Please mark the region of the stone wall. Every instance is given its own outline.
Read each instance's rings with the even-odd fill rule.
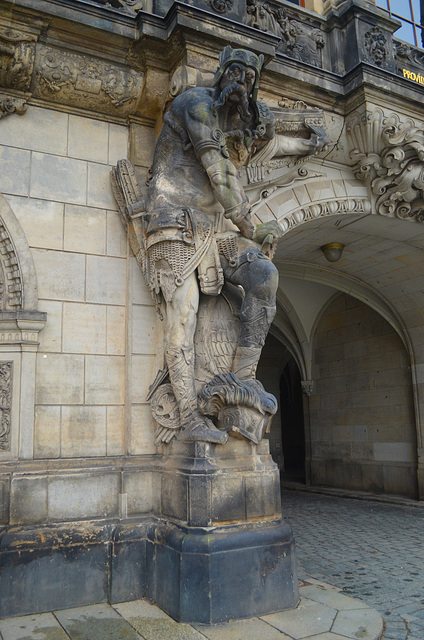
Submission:
[[[156,345],[156,315],[136,262],[129,252],[125,231],[122,226],[110,186],[110,167],[129,154],[129,129],[123,125],[42,108],[31,105],[23,116],[13,115],[0,122],[0,155],[2,166],[0,189],[20,223],[33,257],[38,285],[38,310],[47,313],[47,323],[39,335],[40,344],[37,355],[35,381],[35,418],[33,440],[30,447],[34,461],[14,469],[8,455],[0,451],[0,471],[4,480],[3,522],[7,522],[9,498],[11,521],[16,524],[96,517],[150,511],[152,507],[152,477],[139,468],[146,455],[155,453],[149,414],[145,401],[146,389],[150,383]],[[29,381],[21,379],[23,390]],[[128,470],[121,469],[125,459]]]
[[[315,389],[310,399],[311,441],[311,474],[312,484],[374,492],[395,493],[416,498],[416,435],[409,358],[401,339],[386,321],[368,306],[345,294],[337,297],[324,312],[317,326],[314,345]]]

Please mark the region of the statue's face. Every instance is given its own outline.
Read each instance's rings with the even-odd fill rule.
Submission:
[[[220,82],[220,87],[221,91],[231,84],[237,84],[243,86],[248,96],[252,95],[255,82],[255,71],[252,69],[238,62],[234,62],[228,66],[223,75]]]

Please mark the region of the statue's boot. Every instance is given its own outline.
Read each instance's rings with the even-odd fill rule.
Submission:
[[[275,315],[275,306],[267,304],[256,298],[244,301],[240,315],[240,335],[233,362],[232,371],[241,380],[247,380],[255,378],[257,366],[259,361],[262,349],[272,321]]]
[[[195,387],[194,368],[194,348],[184,349],[166,346],[165,355],[168,366],[170,379],[175,397],[179,406],[181,430],[177,437],[181,440],[188,441],[197,441],[224,444],[228,441],[228,435],[217,429],[211,421],[200,414],[197,407],[197,396]]]

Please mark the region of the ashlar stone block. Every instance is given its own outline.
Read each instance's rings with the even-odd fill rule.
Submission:
[[[106,454],[109,456],[115,456],[124,455],[125,453],[126,432],[125,407],[117,405],[119,406],[106,406],[107,414],[107,426],[106,443],[107,449]]]
[[[149,306],[133,305],[133,343],[132,348],[134,354],[155,354],[157,351],[158,342],[156,329],[159,324],[159,318],[153,306]]]
[[[54,352],[56,353],[61,351],[62,331],[62,302],[47,300],[39,300],[39,311],[46,312],[47,314],[47,321],[45,327],[39,334],[39,340],[40,344],[39,348],[40,352]]]
[[[38,282],[38,293],[40,298],[70,301],[84,301],[85,279],[85,256],[77,254],[55,251],[35,249],[33,253]]]
[[[87,205],[89,206],[112,210],[116,210],[116,203],[112,191],[110,177],[110,166],[93,163],[88,163],[88,182]]]
[[[25,196],[29,196],[30,182],[30,152],[25,150],[15,149],[8,147],[0,147],[0,161],[2,168],[0,175],[0,191],[5,194],[9,194]]]
[[[104,356],[90,355],[85,357],[86,361],[85,366],[85,400],[87,404],[100,405],[115,405],[124,404],[125,400],[125,358],[118,356]]]
[[[84,399],[84,356],[80,355],[66,354],[48,354],[38,353],[37,358],[36,393],[36,404],[58,405],[61,404],[82,404]]]
[[[32,197],[68,203],[81,204],[85,204],[87,197],[87,162],[53,155],[33,152],[32,156],[31,167],[31,182],[30,193]]]
[[[49,488],[48,497],[49,511],[48,515],[51,520],[64,521],[103,517],[116,517],[118,514],[119,472],[111,473],[87,474],[80,474],[73,476],[52,476],[49,481]]]
[[[129,433],[129,451],[130,455],[152,454],[156,453],[156,449],[154,441],[155,424],[151,412],[149,404],[140,404],[131,406],[131,419]]]
[[[7,199],[18,219],[25,233],[29,246],[48,249],[61,250],[63,247],[63,203],[49,202],[32,198],[15,197],[9,196]]]
[[[87,271],[86,298],[87,302],[90,302],[113,305],[124,305],[126,298],[126,260],[118,258],[94,256],[87,256]]]
[[[73,205],[65,205],[65,211],[64,234],[64,250],[90,254],[104,255],[106,250],[106,211]]]
[[[27,478],[26,477],[14,478],[11,484],[11,495],[10,524],[43,523],[47,518],[47,477],[36,477],[32,476]]]
[[[127,127],[121,125],[110,123],[109,126],[109,143],[108,164],[114,166],[120,160],[128,157],[128,148],[129,136]]]
[[[128,239],[124,227],[122,223],[120,214],[112,211],[107,211],[107,237],[106,244],[107,242],[106,252],[108,256],[125,258],[127,256],[128,246]]]
[[[107,306],[107,355],[124,355],[126,348],[126,325],[125,310],[123,307]]]
[[[63,350],[68,353],[81,353],[104,354],[106,350],[106,328],[107,308],[103,305],[72,303],[64,303],[63,310]]]
[[[61,452],[63,457],[73,457],[102,456],[106,455],[106,407],[88,406],[62,406]]]
[[[13,147],[54,154],[61,156],[66,156],[67,151],[68,129],[68,114],[57,111],[36,107],[31,105],[23,117],[16,117],[8,118],[6,126],[2,127],[1,138],[3,144]]]
[[[35,458],[60,458],[60,440],[61,418],[61,408],[58,406],[44,406],[42,405],[35,408],[34,455]]]
[[[89,118],[71,115],[69,117],[69,132],[68,155],[72,157],[95,162],[107,163],[108,159],[108,148],[109,136],[108,125],[106,122],[95,120]]]

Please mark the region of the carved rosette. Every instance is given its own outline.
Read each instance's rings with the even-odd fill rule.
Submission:
[[[48,99],[53,102],[65,103],[72,106],[120,115],[127,115],[133,112],[141,95],[142,81],[142,73],[114,64],[105,61],[58,49],[53,49],[44,45],[39,45],[38,49],[37,72],[37,81],[34,93],[35,97]]]
[[[10,451],[10,433],[11,419],[12,395],[13,362],[5,361],[0,362],[0,451]]]

